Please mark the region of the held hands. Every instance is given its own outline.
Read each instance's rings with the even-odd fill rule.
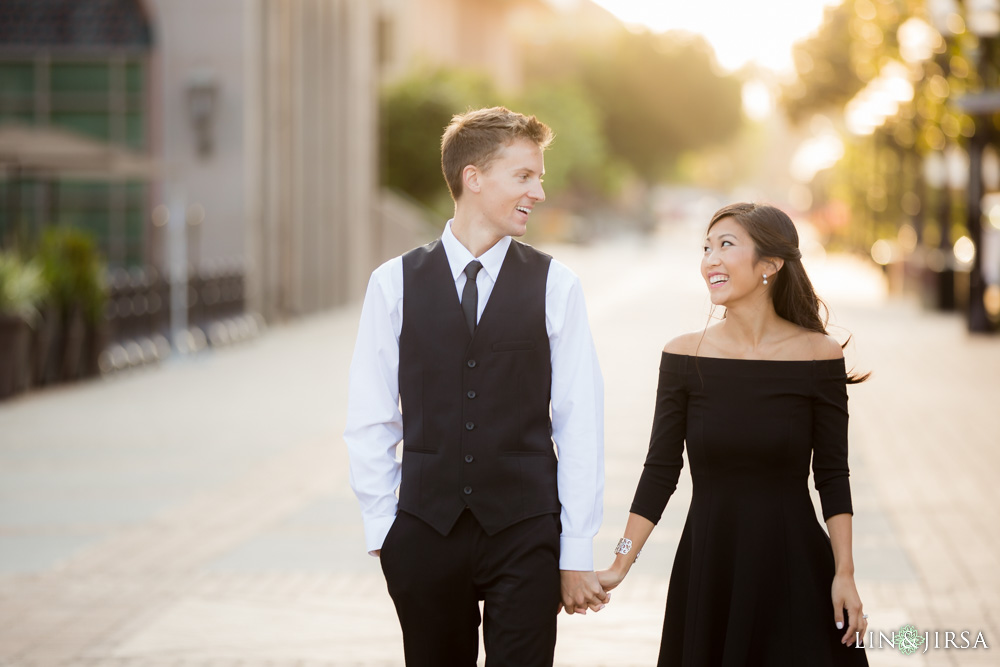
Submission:
[[[609,569],[603,570],[596,573],[599,582],[605,591],[610,591],[617,587],[624,579],[626,572],[612,565]]]
[[[567,614],[581,613],[586,614],[588,608],[596,612],[604,608],[610,600],[610,596],[606,593],[594,572],[566,570],[560,570],[561,586],[561,601],[557,610],[557,614],[564,609]]]
[[[834,577],[831,590],[834,613],[834,619],[838,629],[844,628],[844,612],[846,608],[848,626],[840,642],[850,647],[855,642],[856,634],[863,637],[866,632],[868,624],[863,615],[863,610],[861,600],[856,588],[853,575],[849,574],[838,574]]]

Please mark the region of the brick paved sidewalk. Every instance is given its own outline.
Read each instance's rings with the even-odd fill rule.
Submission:
[[[125,377],[30,394],[0,407],[0,665],[366,665],[401,665],[400,635],[376,560],[364,555],[357,507],[348,487],[342,432],[348,365],[359,313],[356,307],[278,328],[253,344]],[[1000,532],[994,519],[1000,475],[1000,339],[968,339],[957,318],[926,314],[904,303],[887,302],[867,266],[836,258],[814,260],[810,272],[842,323],[856,335],[848,360],[876,372],[871,382],[851,389],[856,575],[873,628],[889,631],[907,622],[928,630],[982,630],[992,646],[1000,635]],[[704,326],[708,303],[697,278],[698,236],[678,229],[649,242],[620,241],[601,248],[552,248],[553,252],[582,276],[607,387],[607,485],[605,523],[594,547],[601,567],[622,529],[648,438],[659,351],[669,337]],[[654,664],[670,565],[691,492],[686,474],[640,564],[601,614],[561,618],[557,664],[578,666]],[[871,664],[977,665],[994,663],[991,650],[931,650],[921,657],[871,649]]]

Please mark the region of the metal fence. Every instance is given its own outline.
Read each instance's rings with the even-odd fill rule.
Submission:
[[[218,347],[254,338],[261,332],[265,324],[261,316],[246,312],[245,291],[245,274],[241,265],[209,262],[199,270],[189,270],[186,299],[187,307],[186,327],[172,327],[171,314],[172,285],[168,278],[152,267],[114,270],[109,275],[109,296],[105,310],[106,346],[99,354],[98,364],[101,373],[107,373],[161,361],[173,353],[195,353],[209,346]]]

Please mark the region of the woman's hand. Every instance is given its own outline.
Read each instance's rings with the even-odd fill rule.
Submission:
[[[654,528],[654,524],[643,516],[631,512],[626,524],[624,541],[630,546],[624,554],[615,549],[616,557],[609,569],[597,572],[598,580],[605,591],[610,591],[619,585],[624,579]]]
[[[622,570],[615,568],[613,565],[611,568],[597,572],[598,581],[606,592],[616,588],[624,579],[626,573]]]
[[[847,609],[847,616],[848,626],[840,642],[850,647],[855,642],[856,636],[863,637],[867,630],[867,620],[863,618],[863,609],[860,597],[857,591],[853,575],[849,574],[838,574],[834,577],[831,589],[834,614],[834,619],[839,630],[844,627],[844,610]]]

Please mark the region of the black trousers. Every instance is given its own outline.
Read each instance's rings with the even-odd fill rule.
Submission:
[[[483,633],[488,667],[552,667],[561,581],[558,568],[560,527],[558,515],[550,514],[525,520],[489,537],[467,509],[446,537],[415,517],[400,510],[385,540],[379,559],[402,627],[406,667],[475,667],[478,655],[479,600],[484,600]]]

